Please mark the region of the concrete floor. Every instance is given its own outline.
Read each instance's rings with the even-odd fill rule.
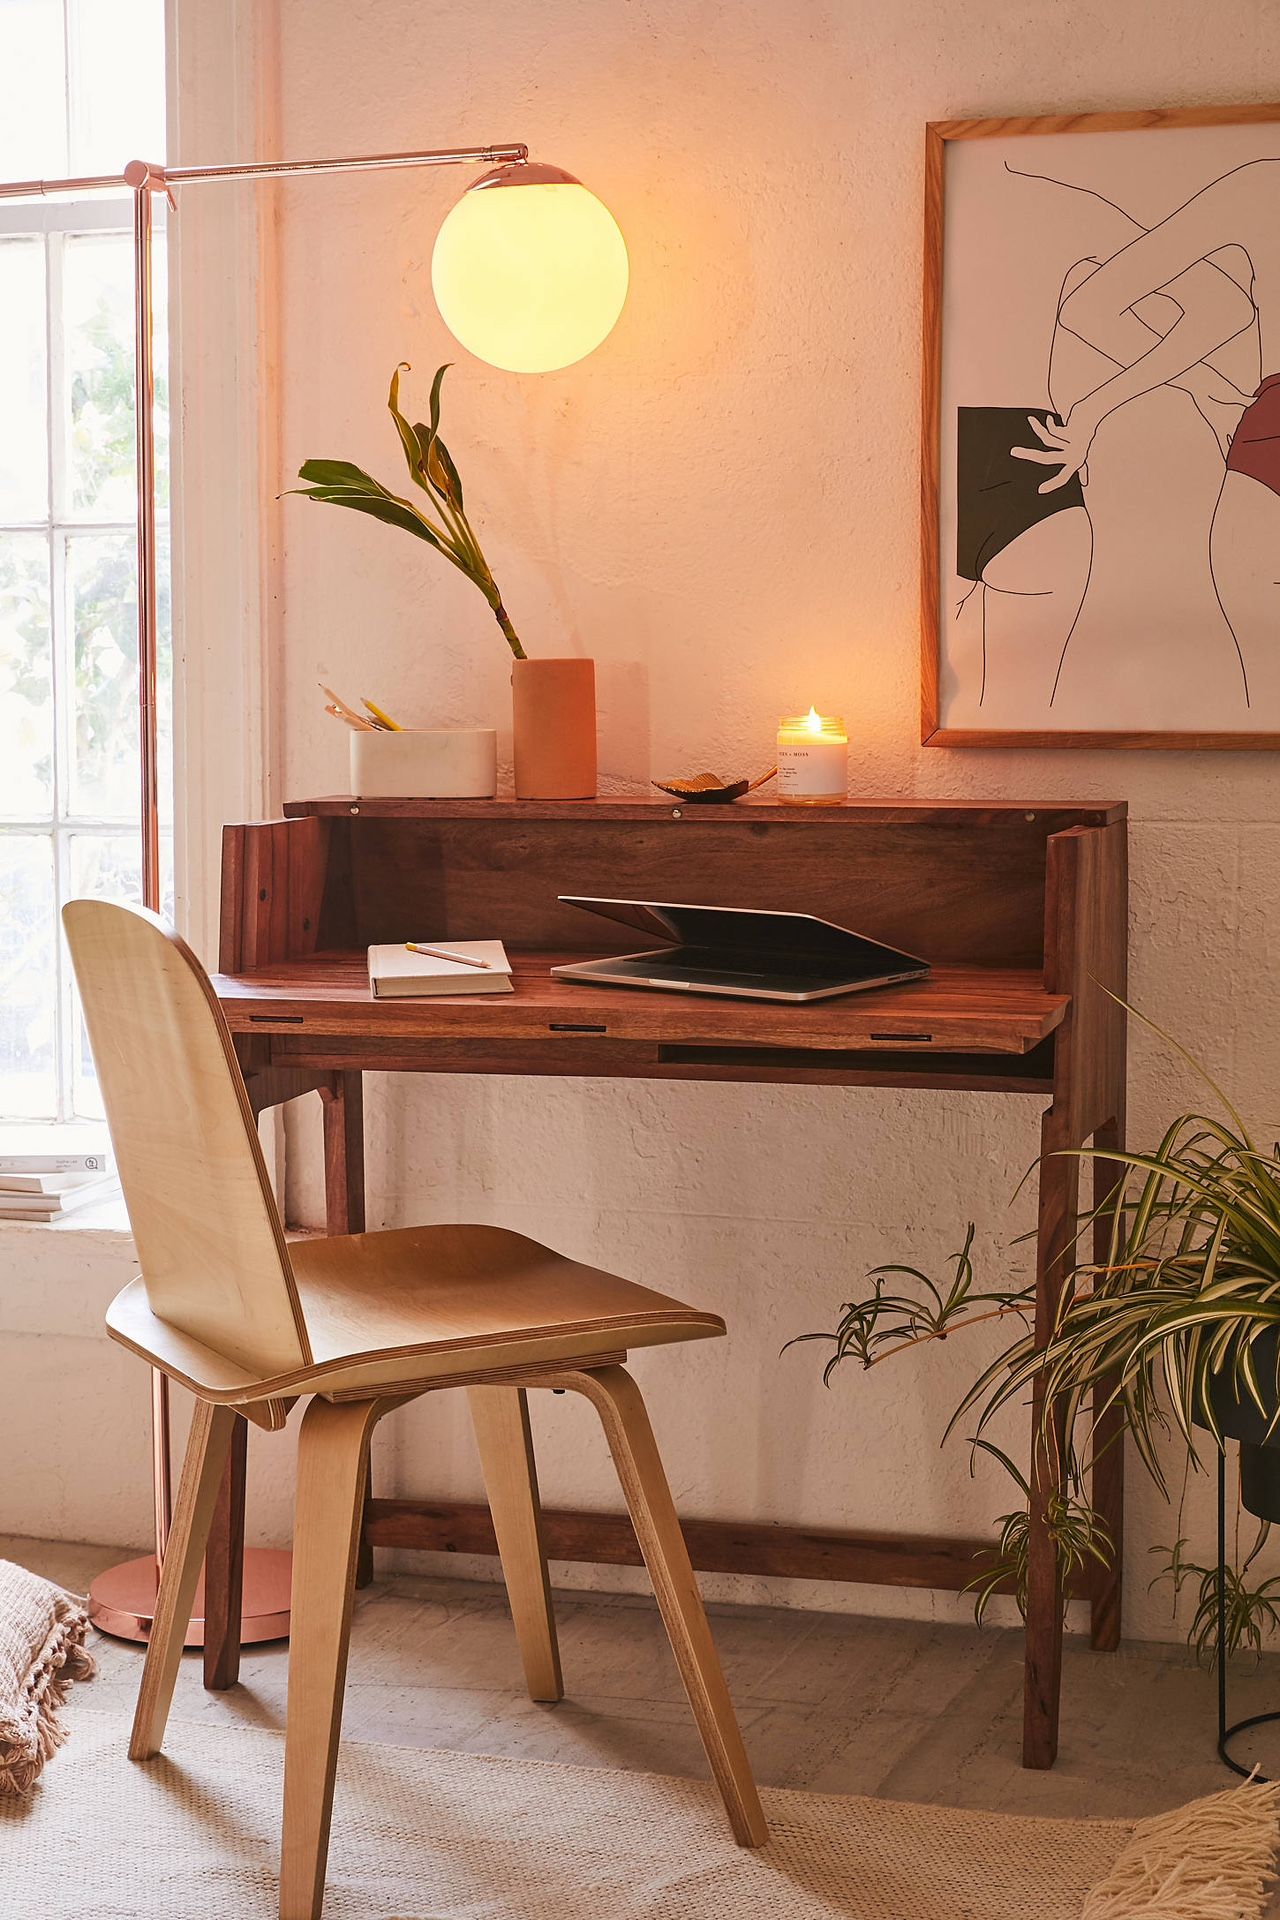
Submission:
[[[758,1780],[766,1784],[1049,1815],[1141,1816],[1232,1783],[1214,1752],[1215,1685],[1182,1648],[1141,1642],[1104,1656],[1073,1639],[1066,1650],[1061,1756],[1051,1773],[1025,1773],[1018,1764],[1021,1714],[1021,1636],[1012,1632],[771,1609],[715,1607],[712,1624]],[[702,1776],[706,1767],[655,1606],[639,1598],[562,1593],[557,1608],[568,1698],[551,1708],[527,1700],[503,1590],[484,1584],[387,1573],[357,1598],[343,1731],[354,1739]],[[222,1696],[202,1691],[197,1656],[187,1656],[175,1699],[175,1717],[283,1727],[288,1650],[273,1646],[246,1652],[240,1687]],[[78,1591],[120,1551],[0,1537],[0,1554]],[[133,1703],[142,1650],[97,1637],[101,1674],[90,1690],[95,1705]],[[1280,1707],[1280,1655],[1243,1663],[1232,1677],[1232,1716]],[[1262,1730],[1248,1754],[1280,1773],[1280,1727]]]

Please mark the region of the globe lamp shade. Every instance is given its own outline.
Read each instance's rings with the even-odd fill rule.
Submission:
[[[611,333],[625,302],[629,272],[627,248],[615,220],[600,200],[571,175],[551,166],[524,163],[501,166],[478,180],[448,213],[437,236],[432,261],[433,291],[440,314],[458,341],[477,357],[501,369],[519,373],[548,372],[571,365],[593,351]]]

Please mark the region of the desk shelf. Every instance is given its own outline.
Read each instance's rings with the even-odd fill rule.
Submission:
[[[758,793],[729,805],[679,801],[659,795],[601,797],[590,801],[479,799],[361,798],[344,794],[285,803],[285,817],[362,817],[367,819],[468,820],[484,823],[573,822],[648,822],[658,819],[684,820],[714,829],[735,824],[813,826],[815,821],[875,825],[939,826],[1038,825],[1042,834],[1078,825],[1104,826],[1126,818],[1126,802],[1068,803],[915,798],[859,799],[813,807]]]

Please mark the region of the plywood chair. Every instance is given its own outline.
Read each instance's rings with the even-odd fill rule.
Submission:
[[[426,1391],[467,1388],[529,1691],[536,1700],[559,1700],[562,1688],[524,1389],[570,1389],[586,1396],[600,1415],[688,1696],[737,1841],[749,1846],[766,1840],[765,1822],[642,1398],[622,1363],[628,1349],[723,1334],[723,1321],[654,1291],[563,1257],[517,1233],[486,1226],[421,1227],[286,1244],[232,1042],[207,976],[190,950],[155,914],[98,901],[73,900],[63,914],[141,1268],[107,1313],[111,1336],[190,1389],[197,1399],[132,1734],[130,1757],[145,1761],[160,1749],[215,1502],[238,1416],[279,1430],[296,1398],[311,1395],[299,1433],[280,1901],[281,1920],[316,1920],[322,1905],[362,1503],[371,1431],[385,1412]]]

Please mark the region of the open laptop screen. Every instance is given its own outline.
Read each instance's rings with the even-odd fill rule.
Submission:
[[[915,957],[809,914],[665,903],[638,902],[560,895],[564,903],[575,905],[681,949],[681,963],[689,965],[695,952],[701,965],[752,970],[756,959],[774,963],[786,959],[801,963],[806,971],[815,968],[856,977],[860,973],[879,975],[888,970],[924,965]]]

